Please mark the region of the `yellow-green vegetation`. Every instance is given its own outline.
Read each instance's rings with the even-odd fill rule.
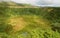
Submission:
[[[60,10],[59,12],[60,8],[10,8],[5,6],[4,8],[2,7],[0,7],[0,38],[60,38]]]

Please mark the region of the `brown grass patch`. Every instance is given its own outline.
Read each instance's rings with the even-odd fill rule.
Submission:
[[[22,30],[26,25],[26,23],[23,18],[24,17],[13,17],[8,20],[9,23],[7,24],[11,24],[13,26],[13,30],[16,31]]]

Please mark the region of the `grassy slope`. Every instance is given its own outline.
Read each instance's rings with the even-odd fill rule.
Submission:
[[[1,36],[0,37],[3,38],[60,38],[60,34],[57,29],[56,31],[52,30],[53,27],[51,26],[53,21],[52,22],[51,18],[54,18],[48,15],[52,12],[49,12],[53,10],[53,8],[1,8],[0,11],[0,26],[1,24],[0,29],[0,34]],[[55,28],[54,27],[54,29],[55,29]]]
[[[3,21],[1,21],[3,25],[2,28],[1,27],[0,25],[0,29],[3,29],[2,30],[2,31],[1,30],[0,32],[2,32],[1,35],[1,38],[60,38],[59,34],[60,36],[60,33],[56,31],[54,31],[50,28],[53,28],[51,26],[51,22],[45,18],[47,16],[43,16],[46,14],[43,12],[46,12],[46,13],[50,11],[48,10],[49,11],[45,11],[47,10],[42,8],[8,8],[8,9],[4,11],[6,12],[1,15],[0,16],[2,19],[1,20]],[[6,35],[4,34],[7,33]],[[41,10],[43,9],[43,11]],[[3,27],[4,26],[6,27]]]

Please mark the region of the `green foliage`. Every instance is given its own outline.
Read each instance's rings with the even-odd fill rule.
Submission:
[[[0,38],[60,38],[60,26],[59,25],[60,25],[60,21],[59,20],[60,20],[60,13],[59,12],[60,12],[59,10],[60,10],[60,8],[7,8],[7,7],[0,7]],[[25,22],[27,22],[27,24],[25,28],[23,28],[22,30],[19,30],[18,32],[15,32],[13,31],[13,26],[11,26],[10,24],[7,24],[7,21],[10,17],[12,17],[12,16],[22,16],[24,18]],[[48,23],[48,21],[49,21],[49,24],[45,24],[43,23],[43,24],[40,24],[41,21],[41,18],[42,18],[43,22],[47,22]],[[45,25],[49,26],[47,28],[45,28]],[[40,22],[37,23],[36,20],[40,21]],[[48,10],[53,9],[54,10],[48,11]],[[44,21],[46,19],[46,21]],[[58,23],[57,25],[56,23]],[[47,21],[47,20],[49,20]],[[39,20],[38,19],[39,19]],[[39,24],[38,24],[39,23]]]

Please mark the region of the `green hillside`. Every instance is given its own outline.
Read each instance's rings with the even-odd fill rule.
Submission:
[[[13,2],[0,2],[0,7],[4,7],[15,8],[38,8],[38,6],[34,6],[29,4],[21,4]]]
[[[6,6],[4,4],[4,7],[0,7],[0,38],[60,38],[60,8],[56,8],[52,7],[48,8],[50,7],[41,8],[43,7],[38,8],[40,7],[36,8],[11,8],[7,7],[9,4],[6,3]]]

